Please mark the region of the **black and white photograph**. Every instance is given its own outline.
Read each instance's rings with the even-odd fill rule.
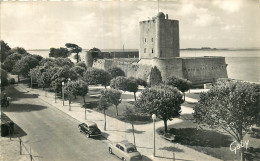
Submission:
[[[0,161],[208,161],[260,161],[260,0],[255,0],[0,0],[1,106],[1,124]]]

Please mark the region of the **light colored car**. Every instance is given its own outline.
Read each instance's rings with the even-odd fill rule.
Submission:
[[[114,143],[110,143],[109,146],[109,152],[110,154],[114,154],[124,161],[141,161],[142,159],[142,158],[141,154],[137,151],[136,146],[131,143],[130,143],[127,141],[122,141],[120,142]]]

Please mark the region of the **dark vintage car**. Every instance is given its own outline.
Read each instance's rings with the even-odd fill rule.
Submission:
[[[96,123],[91,121],[85,121],[87,122],[78,125],[79,131],[87,135],[87,137],[92,137],[92,136],[94,137],[101,136],[101,132]]]

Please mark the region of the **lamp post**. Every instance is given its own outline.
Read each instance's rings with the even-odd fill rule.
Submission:
[[[153,155],[155,158],[155,124],[156,114],[153,114],[152,116],[153,122],[154,134],[153,133],[154,137],[154,142],[153,151]]]
[[[63,105],[64,107],[64,82],[62,82],[62,93]]]
[[[70,94],[71,90],[70,92],[71,89],[69,89],[69,111],[71,111],[71,92]],[[72,81],[70,80],[72,79],[68,78],[68,82]]]
[[[55,83],[55,104],[56,102],[56,97],[57,89],[57,85]]]

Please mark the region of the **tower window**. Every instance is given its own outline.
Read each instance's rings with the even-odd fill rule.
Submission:
[[[153,42],[153,38],[151,38],[152,43]]]
[[[152,49],[152,54],[153,52],[153,47]]]
[[[146,53],[146,48],[144,48],[144,53]]]
[[[145,37],[144,42],[146,42],[146,38]]]

